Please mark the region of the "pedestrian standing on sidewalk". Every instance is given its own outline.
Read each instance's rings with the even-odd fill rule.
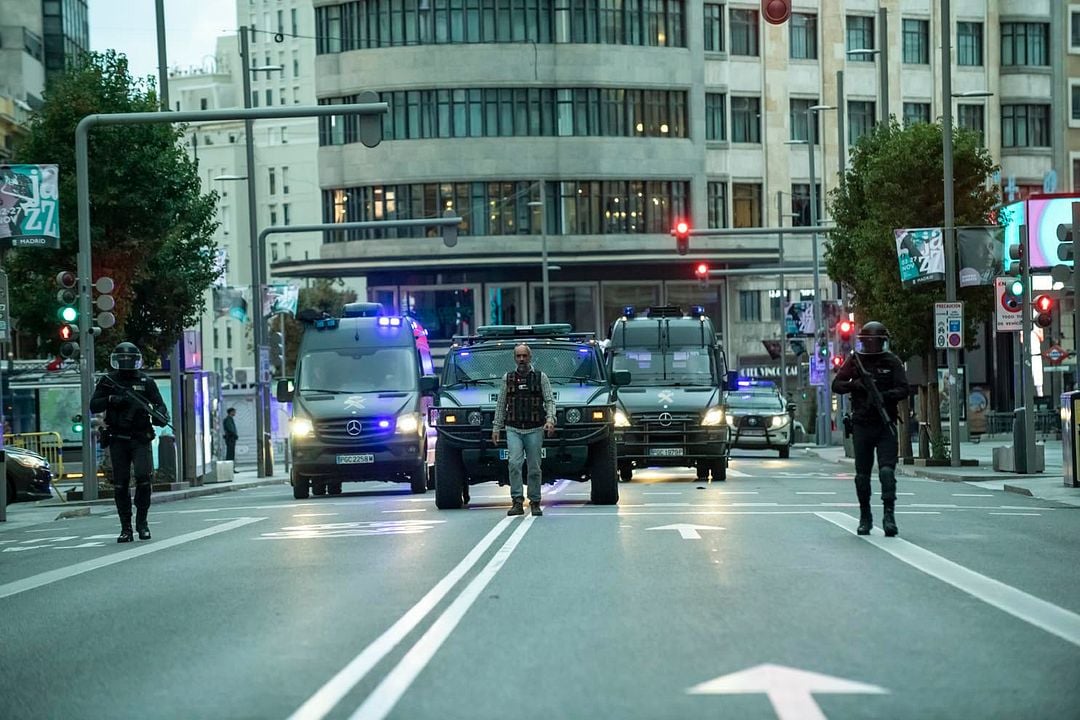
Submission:
[[[882,525],[885,535],[891,537],[898,534],[894,513],[896,494],[895,470],[898,452],[897,428],[898,402],[909,396],[909,388],[903,365],[899,358],[888,350],[888,330],[882,323],[871,321],[862,326],[856,338],[856,352],[847,358],[832,383],[833,393],[851,394],[852,404],[851,418],[855,460],[855,485],[860,508],[859,535],[868,535],[872,529],[871,496],[871,473],[876,452],[884,513]]]
[[[223,422],[223,430],[226,449],[225,461],[235,461],[235,451],[238,434],[235,419],[236,410],[232,407],[227,409],[227,415]]]
[[[504,375],[496,405],[492,434],[493,443],[499,443],[501,431],[505,428],[507,445],[512,507],[508,512],[508,516],[523,515],[523,496],[522,463],[527,461],[528,491],[531,515],[541,516],[541,459],[543,435],[554,435],[556,413],[552,389],[547,374],[533,368],[531,350],[527,344],[520,344],[514,348],[516,369]]]
[[[156,435],[152,425],[167,426],[169,419],[164,403],[154,380],[141,371],[143,360],[141,351],[131,342],[120,342],[109,357],[113,371],[101,377],[90,400],[90,412],[105,412],[105,427],[102,434],[102,447],[109,447],[115,491],[114,499],[121,525],[118,543],[132,542],[130,483],[133,465],[135,482],[136,529],[141,540],[151,539],[148,523],[153,467],[151,443]]]

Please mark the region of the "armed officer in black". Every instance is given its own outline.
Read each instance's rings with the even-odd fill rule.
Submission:
[[[103,433],[103,447],[109,447],[115,490],[115,502],[121,524],[121,532],[116,542],[122,543],[133,541],[130,488],[132,466],[134,466],[135,484],[136,529],[141,540],[149,540],[151,536],[148,526],[148,511],[151,500],[151,478],[153,470],[151,443],[155,435],[152,425],[166,426],[170,421],[161,396],[154,380],[141,371],[143,359],[140,350],[131,342],[122,342],[115,347],[110,357],[112,371],[101,378],[95,388],[90,404],[90,410],[96,413],[104,411],[106,428]]]
[[[898,453],[897,429],[897,403],[909,395],[908,383],[903,365],[899,358],[888,350],[888,332],[883,323],[872,321],[863,325],[857,336],[856,351],[843,364],[832,383],[833,392],[839,394],[851,393],[853,436],[855,459],[855,483],[860,509],[860,520],[857,532],[861,535],[869,534],[872,528],[871,497],[871,474],[876,450],[884,514],[882,526],[886,536],[895,536],[898,532],[894,515],[896,492],[895,470]],[[870,390],[871,385],[877,389],[877,396]]]

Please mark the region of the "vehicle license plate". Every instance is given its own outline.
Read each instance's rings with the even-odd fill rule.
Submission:
[[[743,429],[740,434],[747,436],[761,436],[765,435],[765,429]]]
[[[375,462],[374,455],[372,454],[350,454],[346,455],[337,455],[336,460],[337,464],[370,464]]]
[[[648,456],[669,457],[676,457],[684,455],[684,448],[648,448]]]
[[[499,460],[508,460],[508,449],[503,448],[499,450]],[[542,459],[546,458],[546,448],[541,448],[541,457]]]

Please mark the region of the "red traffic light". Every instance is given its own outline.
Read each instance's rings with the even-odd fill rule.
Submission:
[[[699,263],[695,269],[695,273],[698,278],[706,278],[709,273],[709,265],[705,263]]]
[[[59,336],[62,341],[70,341],[75,339],[77,332],[73,325],[65,323],[60,326]]]
[[[854,323],[849,320],[841,320],[837,325],[837,332],[844,340],[850,337],[854,329]]]
[[[761,0],[761,13],[766,22],[775,25],[781,25],[788,21],[791,15],[792,9],[792,5],[791,0]]]
[[[689,234],[690,228],[689,224],[685,221],[679,220],[675,225],[674,234],[678,237],[687,237]]]
[[[1047,295],[1040,295],[1035,299],[1034,304],[1035,307],[1038,312],[1043,313],[1049,312],[1053,306],[1053,299]]]
[[[68,289],[76,287],[77,282],[77,276],[72,271],[60,271],[56,277],[56,282],[59,287]]]
[[[838,355],[834,355],[831,359],[831,363],[834,369],[839,369],[844,363],[844,358]]]
[[[679,255],[686,255],[689,250],[689,241],[690,227],[688,222],[684,220],[678,220],[675,224],[672,233],[676,239],[676,248]]]

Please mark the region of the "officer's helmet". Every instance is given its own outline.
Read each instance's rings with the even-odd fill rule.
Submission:
[[[110,356],[110,360],[112,368],[122,370],[134,370],[141,369],[143,364],[143,358],[140,350],[133,344],[129,342],[121,342],[114,349]]]
[[[864,324],[856,337],[856,350],[859,354],[868,355],[880,354],[889,350],[889,334],[887,329],[881,322],[871,321]]]

